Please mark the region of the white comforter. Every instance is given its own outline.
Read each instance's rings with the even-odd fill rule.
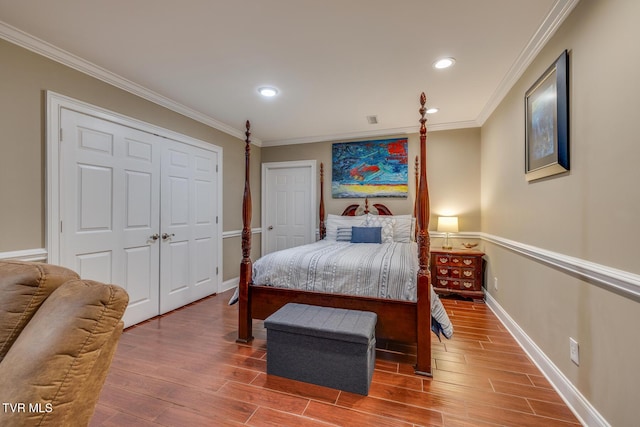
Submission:
[[[253,269],[253,281],[257,284],[312,291],[415,301],[418,264],[416,243],[353,243],[322,240],[318,242],[271,253],[255,261]]]
[[[271,253],[257,260],[253,265],[253,280],[254,284],[311,291],[375,297],[411,301],[416,301],[417,275],[419,264],[417,254],[417,246],[415,242],[405,243],[397,242],[377,244],[373,243],[353,243],[322,240],[314,243]],[[441,328],[433,327],[434,331],[441,330],[448,339],[452,334],[453,328],[438,296],[431,288],[431,303],[432,315]]]

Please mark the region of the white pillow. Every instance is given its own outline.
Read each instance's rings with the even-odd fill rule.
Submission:
[[[369,227],[382,227],[382,243],[390,243],[394,241],[394,226],[396,221],[393,217],[389,216],[383,216],[367,214],[367,221],[366,225]]]
[[[394,215],[395,222],[393,234],[393,240],[397,242],[403,242],[407,243],[412,241],[414,236],[414,223],[412,215]]]
[[[329,214],[328,213],[326,223],[326,234],[325,239],[335,241],[337,238],[337,228],[341,227],[364,226],[366,222],[366,216],[344,216]]]
[[[398,242],[408,242],[415,241],[415,226],[416,222],[414,216],[409,214],[404,215],[382,216],[369,213],[367,217],[367,223],[375,218],[392,218],[395,220],[393,232],[393,241]]]

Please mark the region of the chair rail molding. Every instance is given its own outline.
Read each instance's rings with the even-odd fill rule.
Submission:
[[[240,237],[241,237],[242,233],[242,229],[236,229],[238,230],[234,230],[224,231],[222,234],[223,239],[229,238]],[[263,231],[261,227],[251,228],[251,234],[259,234]]]
[[[46,249],[42,248],[37,248],[35,249],[20,250],[16,251],[0,252],[0,260],[14,260],[27,261],[42,262],[46,262],[48,258],[48,253]]]
[[[564,272],[623,296],[640,302],[640,275],[606,266],[589,261],[540,248],[530,245],[485,233],[479,233],[483,240],[492,243],[543,263],[557,268]]]

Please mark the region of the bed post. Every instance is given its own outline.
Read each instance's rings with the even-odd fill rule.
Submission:
[[[420,156],[416,155],[414,165],[415,188],[415,195],[414,206],[413,217],[417,219],[417,213],[419,201],[418,199],[419,179],[419,157]],[[417,242],[418,234],[418,230],[417,225],[414,230],[414,238]]]
[[[252,332],[252,318],[249,286],[252,281],[251,240],[251,228],[252,206],[250,186],[250,123],[248,119],[246,122],[245,157],[245,179],[242,210],[243,223],[242,236],[242,259],[240,268],[239,287],[239,310],[238,335],[237,342],[245,343],[249,342],[253,339]]]
[[[324,182],[324,171],[323,164],[321,161],[320,166],[320,195],[319,218],[319,234],[320,240],[324,239],[326,235],[325,215],[324,198],[323,194]]]
[[[420,173],[419,186],[417,193],[418,206],[417,211],[417,226],[418,234],[417,238],[419,263],[417,290],[417,360],[415,372],[422,375],[432,376],[431,369],[431,303],[429,261],[430,244],[429,229],[430,209],[426,170],[426,126],[425,109],[426,97],[423,91],[420,97],[421,107],[419,111],[421,115],[420,121]]]

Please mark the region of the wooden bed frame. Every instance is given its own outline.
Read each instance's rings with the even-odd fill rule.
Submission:
[[[426,168],[426,97],[423,92],[420,96],[420,148],[419,175],[416,179],[417,183],[415,214],[419,264],[417,283],[417,302],[412,302],[377,298],[313,292],[278,288],[252,283],[251,234],[250,149],[250,122],[246,121],[245,180],[243,202],[242,257],[239,282],[239,301],[238,342],[246,343],[252,340],[252,323],[254,318],[263,320],[287,303],[291,302],[375,312],[378,317],[376,329],[376,339],[416,344],[416,358],[415,373],[422,375],[431,376],[431,315],[429,259],[430,241],[428,230],[430,212]],[[322,184],[320,190],[320,235],[324,236],[326,231],[323,190]],[[347,215],[350,207],[354,212],[353,205],[345,210]]]

